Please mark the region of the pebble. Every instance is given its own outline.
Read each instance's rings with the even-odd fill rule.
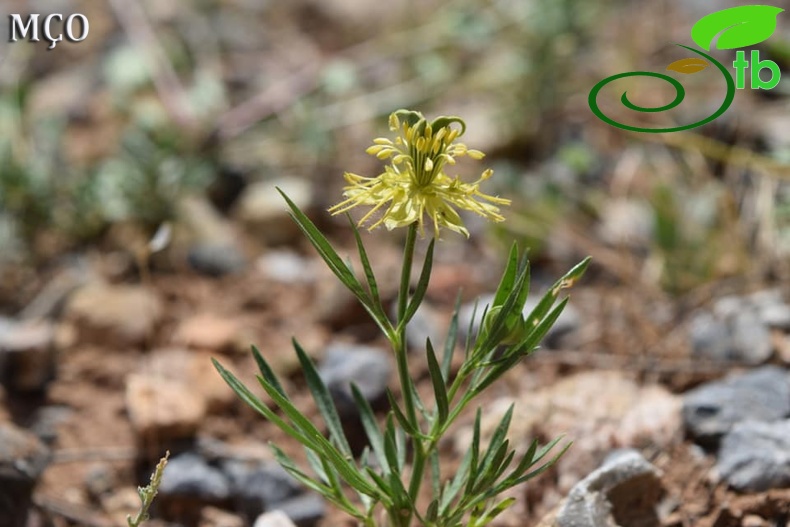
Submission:
[[[598,234],[605,243],[617,246],[640,247],[648,246],[652,240],[654,227],[654,212],[648,204],[639,201],[621,199],[612,201],[603,209],[601,221],[598,227]]]
[[[124,285],[115,285],[96,283],[81,288],[74,292],[67,301],[64,313],[64,319],[74,324],[78,333],[78,341],[83,344],[93,344],[104,345],[114,348],[125,345],[141,345],[151,340],[163,314],[163,308],[159,297],[152,291],[140,286]]]
[[[213,354],[207,351],[192,350],[176,348],[154,350],[150,355],[150,359],[136,372],[161,384],[175,382],[177,386],[188,389],[192,397],[203,400],[208,412],[218,412],[226,409],[233,404],[236,399],[235,394],[218,374],[211,361]]]
[[[555,521],[556,527],[598,527],[642,525],[659,525],[655,508],[663,492],[660,480],[661,472],[636,451],[628,450],[615,453],[605,460],[601,467],[594,471],[573,487],[564,503],[557,514]]]
[[[245,523],[243,519],[236,515],[215,507],[208,506],[203,508],[201,511],[201,516],[197,527],[245,527]]]
[[[210,313],[199,313],[181,321],[176,328],[173,337],[173,342],[178,345],[199,349],[218,351],[238,351],[242,348],[246,350],[246,345],[242,346],[242,340],[249,340],[244,337],[245,329],[237,319],[230,317],[226,317]]]
[[[766,422],[748,420],[735,424],[730,432],[723,437],[718,454],[717,467],[722,477],[734,488],[743,492],[762,492],[770,489],[790,486],[790,420]]]
[[[509,397],[499,398],[484,408],[481,426],[481,441],[488,441],[511,403],[516,403],[509,433],[513,446],[523,453],[534,437],[554,438],[562,435],[574,441],[573,447],[559,460],[557,467],[560,492],[568,492],[576,482],[597,468],[604,456],[614,448],[646,447],[663,449],[679,439],[682,427],[680,398],[658,385],[641,386],[618,371],[590,371],[569,376],[548,387],[533,391],[516,399]],[[456,435],[455,450],[460,456],[468,448],[472,434],[471,426],[460,428]]]
[[[710,447],[715,447],[723,435],[727,433],[735,424],[748,419],[762,421],[775,421],[790,415],[790,383],[787,372],[782,368],[774,366],[765,366],[742,374],[738,374],[702,385],[684,394],[683,409],[683,419],[686,428],[699,444]]]
[[[139,436],[144,438],[169,439],[180,439],[193,437],[206,415],[206,404],[203,398],[195,396],[193,389],[186,383],[138,374],[132,374],[127,377],[126,396],[126,405],[132,425]]]
[[[326,504],[324,499],[320,495],[311,492],[290,499],[280,503],[276,507],[276,509],[286,514],[297,527],[314,527],[324,517],[326,510]]]
[[[289,517],[284,512],[277,510],[264,513],[257,518],[253,526],[254,527],[297,527]]]
[[[19,321],[12,319],[0,317],[0,382],[10,390],[22,392],[42,391],[55,376],[56,366],[54,351],[55,327],[53,323],[47,320],[29,320]]]
[[[235,245],[221,242],[200,242],[192,245],[188,250],[187,257],[187,261],[194,270],[202,274],[213,277],[219,277],[234,274],[240,272],[246,268],[246,258],[242,253]]]
[[[41,475],[49,463],[50,457],[50,451],[35,435],[8,422],[0,422],[0,516],[3,520],[2,526],[13,527],[25,527],[27,523],[27,517],[33,491]]]
[[[332,343],[326,348],[324,358],[319,367],[319,374],[329,390],[336,396],[343,394],[349,399],[341,398],[336,403],[340,412],[345,409],[352,410],[355,415],[356,406],[351,398],[350,384],[354,383],[365,398],[373,404],[379,401],[384,397],[393,369],[390,353],[375,347],[337,343]]]
[[[272,462],[251,464],[235,460],[226,460],[220,466],[231,482],[236,509],[249,518],[254,518],[288,500],[300,494],[303,490],[302,486],[283,469],[279,464]]]
[[[309,260],[293,251],[283,250],[273,250],[267,252],[259,258],[256,264],[257,269],[265,276],[273,281],[285,284],[295,284],[312,283],[316,280],[315,267],[315,262]]]
[[[313,187],[308,181],[294,177],[288,177],[252,183],[245,188],[232,212],[258,240],[269,246],[292,244],[301,237],[299,228],[290,216],[287,204],[275,187],[279,188],[305,213],[313,202]]]
[[[209,465],[200,455],[190,452],[186,452],[173,457],[169,460],[163,475],[159,491],[162,497],[167,499],[172,497],[189,498],[203,502],[218,502],[229,499],[231,495],[231,486],[229,480],[219,468]]]

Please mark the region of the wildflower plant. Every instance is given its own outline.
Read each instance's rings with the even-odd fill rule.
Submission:
[[[481,193],[479,186],[493,174],[489,169],[473,184],[446,175],[445,168],[463,155],[480,160],[484,154],[454,141],[465,132],[465,124],[459,117],[440,117],[429,123],[419,112],[400,110],[390,116],[390,128],[399,134],[394,140],[378,138],[366,152],[390,163],[375,179],[346,173],[345,200],[329,210],[335,215],[363,205],[373,207],[359,223],[364,224],[378,213],[378,219],[369,227],[407,228],[395,319],[389,316],[356,224],[351,223],[363,272],[361,281],[348,261],[343,260],[311,220],[283,193],[294,220],[338,279],[353,293],[390,342],[395,357],[402,401],[387,389],[390,411],[380,423],[369,403],[354,385],[351,389],[369,444],[358,458],[351,450],[333,401],[312,360],[294,338],[293,344],[309,389],[327,428],[326,434],[294,404],[261,352],[253,345],[252,352],[260,372],[258,382],[279,411],[274,410],[215,360],[215,367],[239,397],[304,447],[311,474],[275,445],[271,446],[278,461],[294,478],[352,516],[363,526],[407,527],[416,523],[426,527],[485,526],[516,500],[500,495],[547,470],[570,446],[557,449],[559,438],[541,446],[534,440],[520,459],[506,437],[514,408],[509,408],[485,447],[481,435],[481,409],[477,410],[470,447],[454,471],[442,466],[439,443],[470,403],[522,359],[532,353],[564,309],[568,298],[559,301],[560,293],[583,275],[589,260],[585,259],[557,281],[528,316],[521,315],[529,292],[530,271],[527,259],[513,246],[491,306],[484,308],[480,328],[467,327],[463,361],[456,371],[451,362],[459,341],[458,302],[440,355],[430,338],[425,345],[434,401],[423,401],[408,368],[406,329],[424,298],[431,274],[435,243],[444,228],[469,236],[456,209],[469,210],[493,221],[503,221],[499,208],[510,200]],[[414,291],[409,294],[417,235],[424,232],[426,218],[432,221],[433,232]]]

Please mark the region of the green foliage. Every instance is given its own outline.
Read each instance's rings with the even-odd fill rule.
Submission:
[[[559,299],[561,290],[573,285],[583,274],[590,260],[584,260],[556,282],[527,318],[521,316],[529,291],[529,264],[513,245],[491,309],[485,314],[485,324],[474,344],[468,340],[462,364],[456,373],[451,370],[452,358],[458,346],[458,306],[457,301],[440,359],[430,338],[426,343],[428,369],[433,392],[433,405],[425,403],[417,391],[406,360],[405,327],[423,299],[429,281],[433,258],[434,240],[429,245],[415,289],[408,295],[417,226],[408,227],[396,320],[390,319],[379,295],[377,282],[357,228],[352,224],[363,269],[364,285],[311,220],[283,193],[295,221],[336,277],[355,295],[391,343],[397,362],[403,402],[398,402],[392,392],[387,391],[391,407],[382,427],[371,407],[355,386],[350,387],[369,443],[362,456],[355,460],[331,397],[311,359],[295,339],[293,344],[308,387],[326,427],[327,436],[295,406],[263,355],[253,346],[253,355],[259,369],[258,382],[278,410],[272,409],[217,361],[213,361],[219,373],[241,399],[305,447],[311,475],[275,445],[271,445],[279,462],[291,475],[366,526],[376,526],[376,510],[385,509],[388,525],[406,527],[416,521],[427,527],[485,526],[515,501],[501,496],[504,492],[546,471],[570,445],[557,449],[559,438],[541,447],[535,440],[521,459],[506,437],[512,416],[512,407],[496,428],[487,446],[482,444],[480,409],[475,420],[472,443],[455,474],[442,473],[438,444],[472,400],[533,351],[566,305],[567,299]],[[425,509],[417,506],[422,484],[430,482],[431,500]]]

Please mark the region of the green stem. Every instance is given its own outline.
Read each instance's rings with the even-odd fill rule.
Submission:
[[[417,223],[409,225],[405,246],[398,299],[398,330],[393,343],[402,393],[407,417],[414,428],[419,431],[415,402],[413,396],[413,383],[408,370],[405,330],[405,324],[401,323],[405,316],[408,304],[409,290],[417,230]]]

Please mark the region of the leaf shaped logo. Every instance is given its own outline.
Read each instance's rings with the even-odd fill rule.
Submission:
[[[749,5],[725,9],[710,14],[700,19],[692,28],[691,36],[695,43],[705,50],[709,51],[715,37],[723,32],[716,43],[717,49],[732,49],[750,46],[761,42],[769,38],[775,30],[777,25],[776,18],[784,9],[772,6],[762,5]]]
[[[669,71],[673,71],[684,74],[691,74],[699,72],[703,70],[709,66],[709,63],[703,59],[699,58],[686,58],[675,61],[665,68]]]

